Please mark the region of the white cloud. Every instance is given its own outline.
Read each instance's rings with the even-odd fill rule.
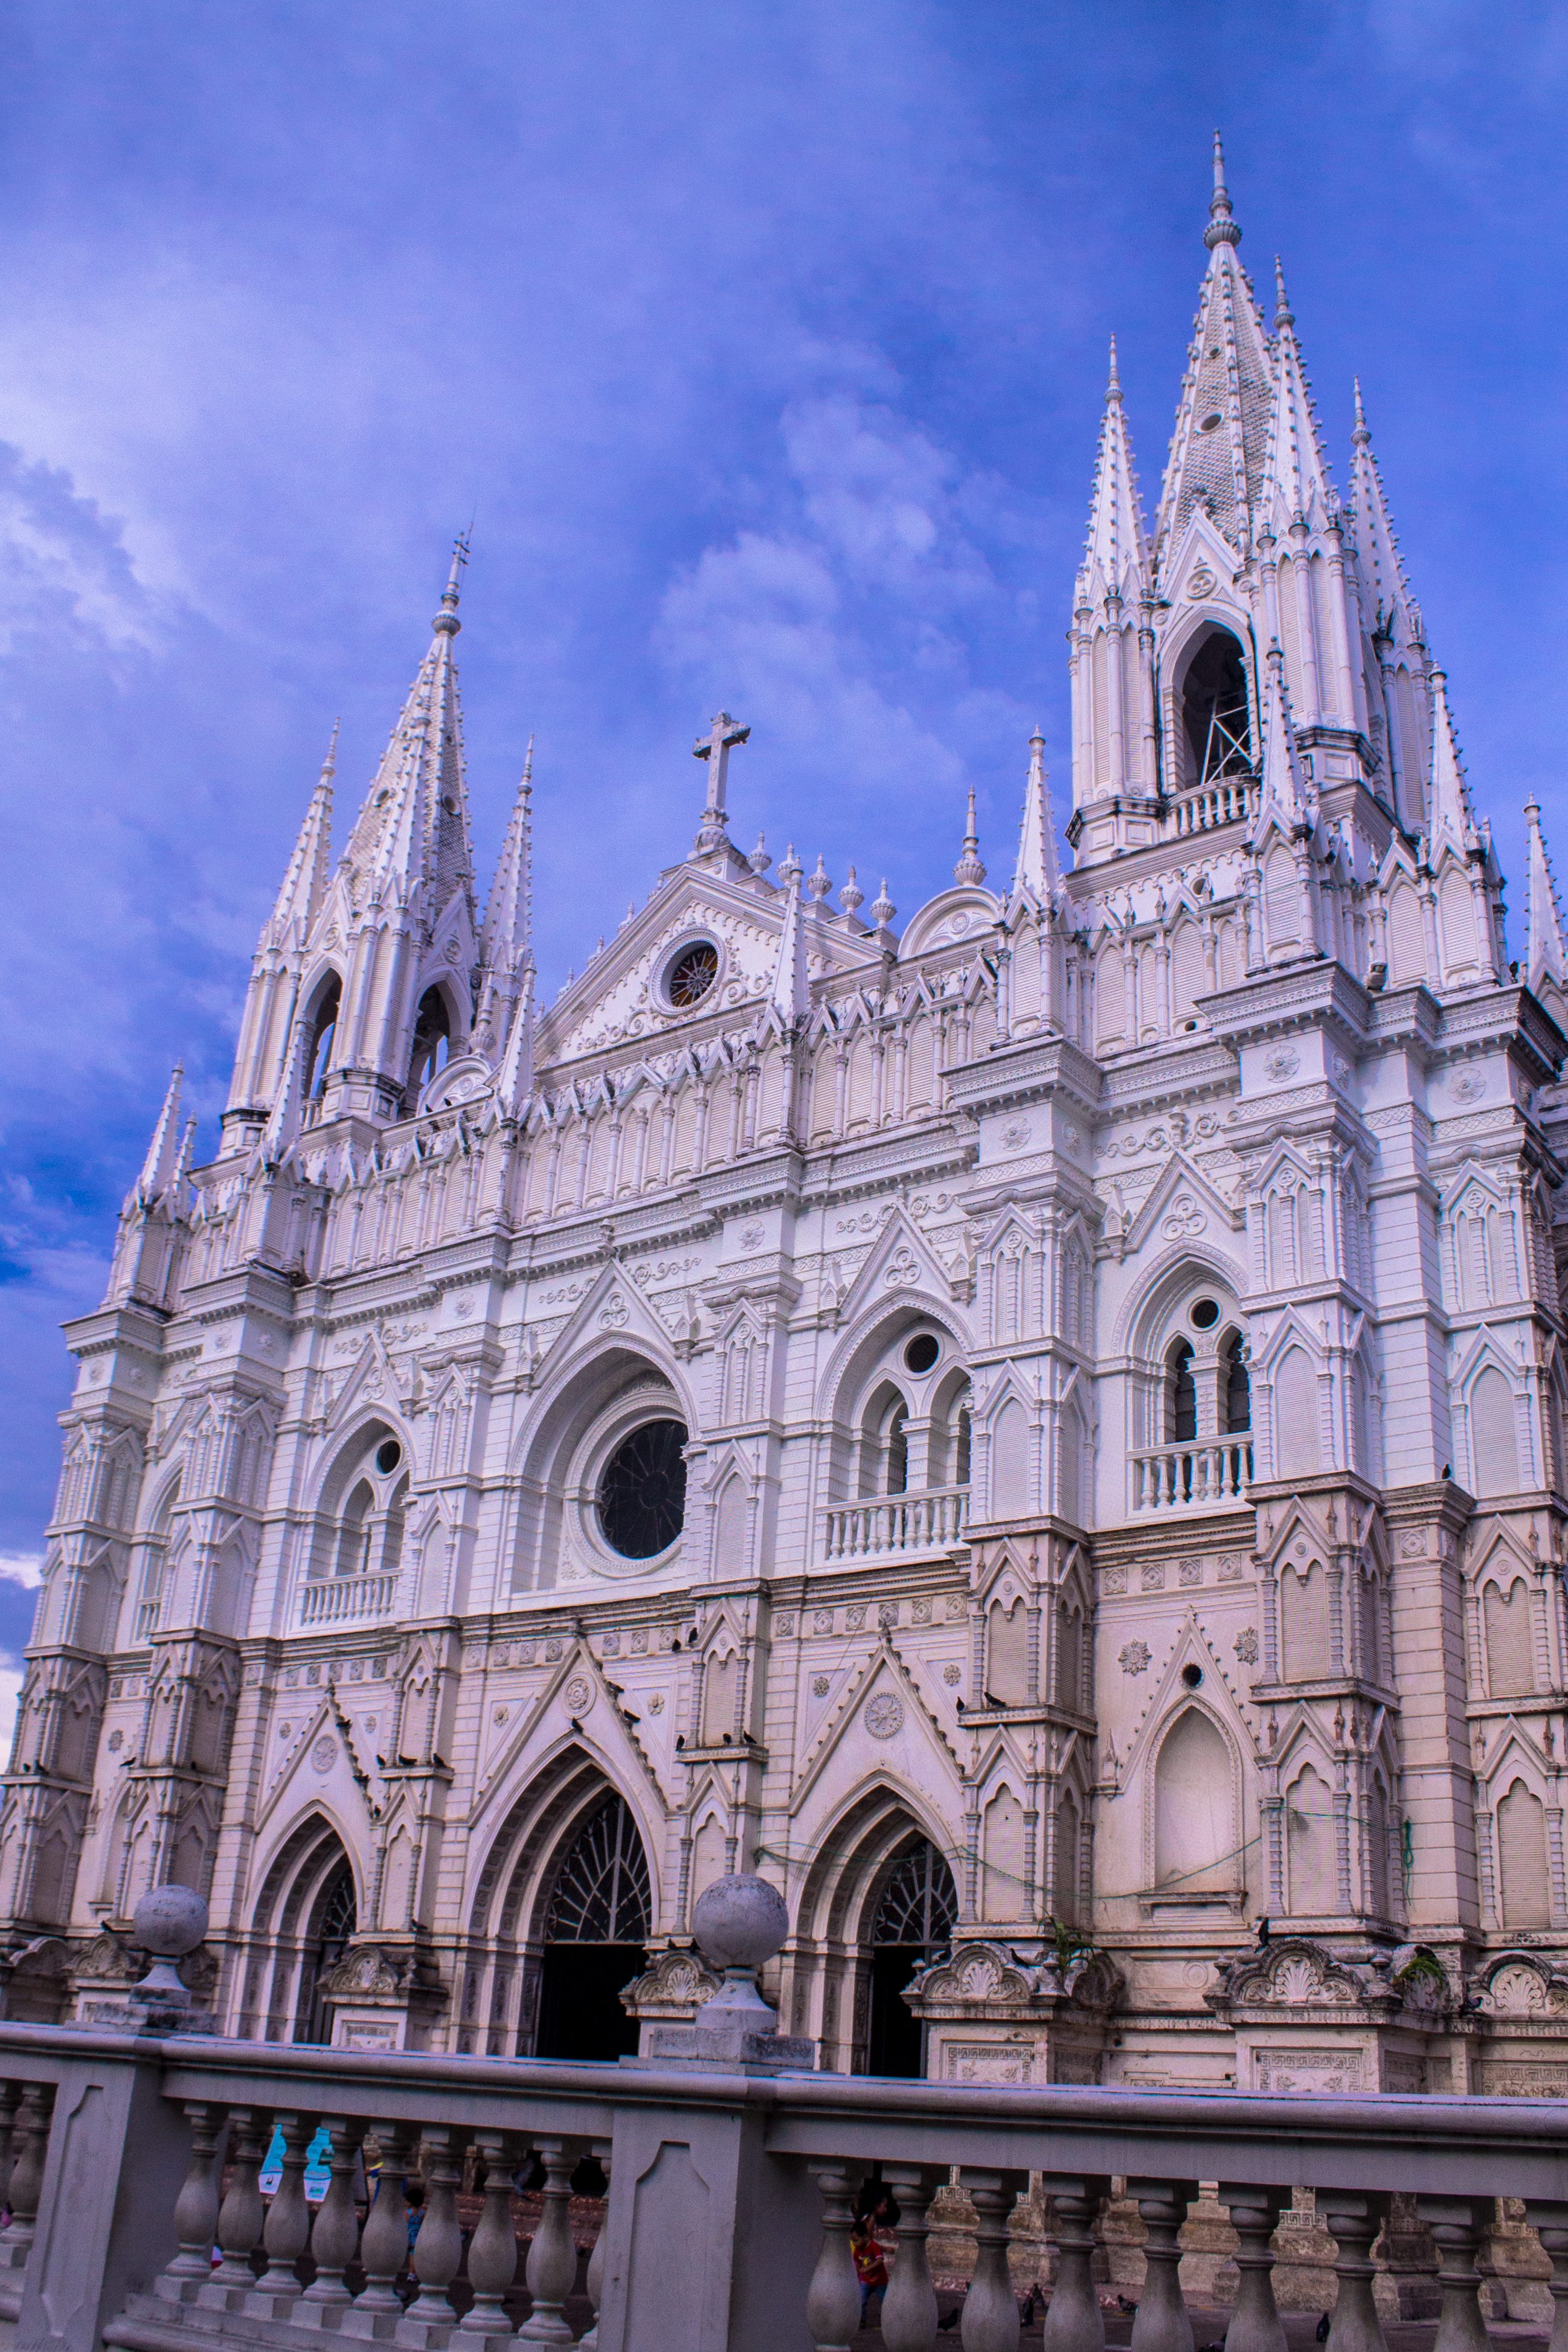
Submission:
[[[37,1589],[42,1582],[42,1554],[0,1553],[0,1578],[27,1589]]]

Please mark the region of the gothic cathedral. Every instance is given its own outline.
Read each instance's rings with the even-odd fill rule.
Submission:
[[[1499,862],[1468,790],[1444,684],[1404,571],[1358,394],[1345,505],[1331,483],[1282,279],[1260,312],[1217,156],[1203,288],[1157,513],[1146,523],[1113,362],[1072,619],[1071,869],[1059,866],[1041,740],[1032,742],[1016,862],[988,878],[971,817],[951,884],[913,914],[731,842],[727,806],[748,730],[721,713],[698,744],[706,804],[691,848],[548,1008],[537,1002],[530,929],[531,788],[525,776],[483,914],[475,890],[455,659],[460,566],[379,770],[336,852],[329,760],[255,956],[219,1146],[197,1166],[174,1083],[121,1221],[107,1297],[68,1328],[79,1373],[0,1831],[0,1973],[11,2015],[71,2018],[134,1967],[126,1929],[138,1894],[171,1878],[209,1896],[205,1987],[222,2032],[353,2046],[613,2058],[713,1988],[689,1935],[693,1901],[718,1874],[756,1868],[784,1890],[793,1928],[769,1988],[826,2067],[963,2081],[1228,2084],[1264,2089],[1568,2090],[1568,1658],[1563,1171],[1568,1153],[1568,945],[1534,806],[1523,957],[1508,961]]]

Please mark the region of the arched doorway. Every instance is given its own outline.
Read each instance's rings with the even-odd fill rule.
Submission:
[[[535,2055],[609,2062],[637,2050],[638,2028],[621,2005],[619,1992],[645,1969],[652,1906],[647,1860],[629,1811],[620,1795],[610,1794],[588,1818],[561,1858],[545,1907]]]
[[[917,1835],[892,1857],[873,1911],[869,1937],[871,1962],[867,2070],[871,2075],[918,2078],[924,2074],[924,2030],[901,1996],[915,1975],[946,1948],[957,1913],[956,1891],[945,1861],[928,1839]]]
[[[353,1868],[345,1856],[324,1880],[310,1909],[301,1957],[297,2017],[293,2039],[296,2043],[329,2043],[331,2038],[332,2011],[321,1991],[321,1979],[342,1957],[357,1926],[357,1904]]]

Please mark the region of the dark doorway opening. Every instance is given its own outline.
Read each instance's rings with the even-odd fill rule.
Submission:
[[[312,1908],[301,1968],[295,2042],[303,2044],[329,2043],[331,2032],[332,2011],[321,1990],[321,1979],[341,1960],[357,1926],[357,1908],[353,1867],[345,1857],[326,1879]]]
[[[946,1952],[957,1911],[956,1894],[947,1864],[928,1840],[916,1836],[893,1859],[873,1916],[867,2070],[871,2075],[920,2078],[925,2072],[924,2029],[901,1996],[918,1971]]]
[[[545,2057],[607,2061],[637,2053],[639,2028],[621,2005],[620,1993],[644,1969],[651,1913],[651,1892],[646,1856],[627,1808],[619,1795],[611,1795],[591,1815],[563,1858],[547,1906],[535,2054]]]
[[[645,1969],[647,1954],[641,1945],[608,1944],[593,1946],[556,1944],[546,1947],[542,1970],[537,2055],[586,2061],[610,2061],[637,2053],[638,2026],[620,2004],[619,1993]]]

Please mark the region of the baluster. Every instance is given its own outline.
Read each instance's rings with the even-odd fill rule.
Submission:
[[[315,2117],[300,2112],[279,2112],[274,2118],[275,2129],[282,2135],[283,2147],[279,2185],[269,2204],[262,2235],[268,2266],[242,2305],[247,2315],[280,2319],[289,2317],[301,2292],[295,2267],[309,2241],[310,2220],[303,2182],[307,2151],[314,2136]]]
[[[30,2083],[23,2091],[14,2130],[15,2155],[7,2195],[12,2218],[0,2236],[0,2269],[24,2270],[36,2233],[37,2215],[47,2145],[52,2094],[50,2086]]]
[[[1536,2228],[1542,2248],[1552,2263],[1551,2291],[1554,2304],[1554,2321],[1547,2352],[1568,2352],[1568,2203],[1531,2199],[1528,2207],[1529,2219]]]
[[[365,2129],[364,2122],[335,2116],[326,2120],[331,2142],[329,2185],[316,2212],[310,2243],[317,2276],[304,2293],[291,2315],[293,2325],[334,2329],[352,2301],[342,2275],[357,2251],[359,2233],[354,2185],[358,2158]]]
[[[261,2240],[267,2208],[259,2189],[258,2176],[269,2132],[269,2119],[265,2110],[237,2106],[230,2110],[228,2152],[230,2181],[219,2209],[216,2237],[224,2259],[195,2295],[196,2303],[221,2310],[238,2310],[256,2283],[250,2265],[250,2254]]]
[[[1008,2259],[1008,2216],[1016,2199],[1016,2176],[1001,2172],[972,2171],[966,2168],[961,2177],[976,2211],[978,2249],[975,2269],[965,2297],[960,2331],[963,2352],[1016,2352],[1021,2332],[1017,2300],[1012,2286]]]
[[[930,2226],[930,2205],[946,2176],[941,2169],[914,2166],[884,2166],[883,2179],[900,2206],[895,2260],[880,2313],[881,2334],[888,2352],[932,2352],[937,2341],[939,2307],[930,2272],[927,2246]]]
[[[1225,2339],[1226,2352],[1286,2352],[1286,2336],[1277,2308],[1271,2277],[1275,2261],[1271,2241],[1289,2192],[1275,2188],[1221,2183],[1218,2201],[1226,2205],[1240,2242],[1236,2259],[1240,2274],[1237,2299]]]
[[[859,2329],[860,2289],[848,2239],[853,2219],[850,2200],[857,2178],[846,2165],[810,2164],[822,2198],[824,2241],[808,2290],[806,2307],[807,2329],[816,2352],[848,2352]]]
[[[475,2300],[458,2330],[466,2345],[479,2337],[485,2352],[497,2351],[510,2341],[513,2331],[503,2300],[514,2284],[517,2265],[517,2243],[512,2217],[512,2176],[516,2162],[515,2145],[511,2134],[487,2130],[476,2134],[476,2142],[485,2168],[484,2208],[468,2246],[468,2275]]]
[[[1052,2200],[1052,2220],[1048,2233],[1058,2251],[1058,2267],[1044,2322],[1043,2345],[1046,2352],[1103,2352],[1106,2331],[1090,2269],[1096,2244],[1092,2227],[1102,2200],[1110,2193],[1110,2177],[1046,2175],[1043,2182]]]
[[[1131,2337],[1132,2352],[1194,2352],[1192,2326],[1183,2300],[1179,2280],[1179,2234],[1186,2205],[1197,2196],[1196,2183],[1130,2179],[1127,2190],[1137,2200],[1146,2231],[1146,2274]]]
[[[1424,2196],[1417,2199],[1418,2214],[1431,2228],[1437,2246],[1442,2305],[1433,2352],[1486,2352],[1489,2338],[1479,2303],[1480,2274],[1476,2263],[1480,2243],[1495,2215],[1493,2199]]]
[[[458,2320],[447,2291],[461,2265],[463,2246],[456,2208],[456,2191],[461,2177],[462,2133],[447,2126],[426,2130],[425,2213],[414,2245],[412,2266],[420,2289],[395,2331],[395,2341],[420,2352],[432,2352],[447,2344]]]
[[[391,2337],[404,2313],[395,2283],[408,2261],[407,2210],[404,2181],[414,2134],[400,2125],[377,2125],[377,2136],[381,2153],[378,2184],[363,2231],[361,2253],[367,2278],[366,2286],[341,2319],[341,2332],[345,2336],[374,2339]]]
[[[518,2342],[571,2344],[574,2339],[563,2315],[563,2306],[575,2284],[578,2253],[570,2229],[570,2177],[576,2160],[575,2144],[558,2139],[541,2139],[534,2144],[546,2172],[542,2215],[530,2249],[526,2265],[526,2280],[533,2308],[528,2320],[518,2331]]]
[[[1319,2189],[1316,2199],[1318,2211],[1339,2250],[1334,2267],[1339,2287],[1329,2338],[1330,2352],[1384,2352],[1384,2337],[1371,2287],[1374,2270],[1370,2250],[1383,2225],[1388,2201],[1382,2196]]]
[[[608,2231],[608,2202],[612,2161],[612,2148],[608,2143],[595,2143],[595,2152],[605,2179],[605,2213],[591,2253],[586,2271],[586,2290],[594,2313],[593,2323],[579,2342],[579,2352],[596,2352]]]
[[[174,2219],[179,2249],[153,2284],[155,2294],[175,2302],[191,2301],[196,2287],[208,2282],[212,2274],[212,2252],[221,2204],[217,2153],[226,2120],[226,2107],[208,2102],[184,2102],[183,2110],[191,2126],[191,2156],[188,2169],[175,2202]]]

